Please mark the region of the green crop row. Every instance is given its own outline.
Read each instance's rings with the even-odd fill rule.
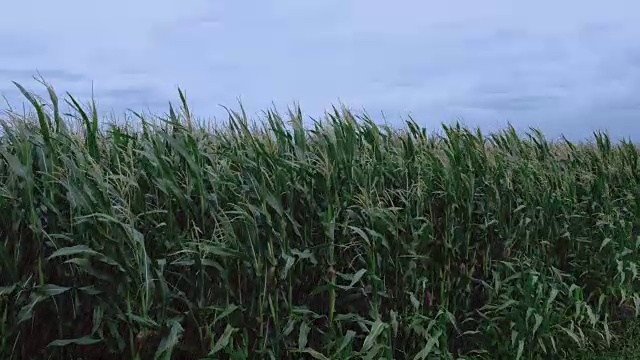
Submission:
[[[460,126],[443,126],[441,135],[432,134],[412,120],[395,129],[339,108],[307,126],[298,108],[283,116],[271,110],[253,124],[243,112],[229,111],[228,123],[220,127],[196,125],[181,91],[181,107],[160,118],[138,115],[135,124],[100,124],[95,105],[82,106],[69,94],[66,101],[73,114],[63,114],[60,100],[48,84],[49,98],[45,102],[16,84],[33,106],[33,115],[5,114],[0,145],[0,359],[247,359],[566,359],[582,349],[598,352],[616,342],[620,322],[637,317],[640,306],[638,265],[640,258],[640,150],[631,142],[612,143],[606,135],[598,133],[590,143],[550,142],[537,130],[520,136],[513,128],[489,135]]]

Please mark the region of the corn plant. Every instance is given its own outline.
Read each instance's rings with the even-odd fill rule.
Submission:
[[[442,126],[442,134],[431,133],[411,119],[400,128],[377,123],[368,116],[337,108],[307,125],[298,107],[283,115],[271,109],[255,122],[242,110],[228,110],[228,121],[220,127],[197,123],[181,90],[179,107],[171,106],[165,116],[148,116],[136,113],[130,123],[100,121],[94,102],[85,106],[68,93],[65,100],[70,112],[64,114],[54,88],[44,82],[49,98],[46,102],[16,83],[34,110],[29,114],[6,113],[0,124],[0,354],[2,358],[265,359],[537,359],[566,358],[581,350],[609,348],[616,340],[615,324],[637,317],[640,306],[640,173],[637,146],[628,141],[614,145],[606,134],[596,133],[592,142],[548,141],[538,129],[520,135],[512,127],[490,135],[458,125]]]

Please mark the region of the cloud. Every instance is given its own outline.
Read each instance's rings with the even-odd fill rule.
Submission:
[[[357,109],[363,107],[374,116],[382,111],[396,119],[411,112],[418,122],[430,123],[460,119],[491,128],[508,120],[521,127],[539,126],[546,131],[588,135],[590,129],[604,126],[616,133],[632,133],[640,139],[640,130],[629,130],[628,122],[640,115],[637,95],[640,89],[640,33],[637,26],[639,5],[623,0],[615,0],[606,4],[592,0],[542,1],[517,4],[507,0],[467,1],[452,3],[416,0],[383,1],[375,0],[286,2],[282,1],[247,3],[227,0],[214,2],[200,0],[179,3],[166,0],[127,2],[119,0],[97,4],[74,0],[61,3],[45,2],[36,7],[26,2],[7,3],[0,26],[0,41],[5,55],[0,61],[0,91],[16,92],[9,80],[30,78],[38,68],[55,87],[81,97],[91,96],[92,85],[101,107],[112,106],[116,112],[129,108],[141,109],[148,107],[165,111],[168,100],[177,100],[177,86],[186,90],[195,111],[201,115],[225,116],[220,104],[236,107],[239,96],[251,115],[271,106],[272,102],[283,108],[297,100],[309,115],[316,116],[339,100]]]
[[[0,77],[11,79],[13,81],[20,82],[27,79],[32,80],[34,77],[39,79],[42,77],[47,82],[52,83],[86,81],[87,79],[84,75],[59,69],[30,70],[24,69],[6,69],[0,68]]]
[[[22,59],[26,57],[32,57],[42,53],[43,49],[43,46],[30,36],[26,35],[16,36],[15,32],[5,31],[7,32],[0,32],[0,43],[3,47],[3,63],[11,60],[12,59]]]
[[[140,110],[145,109],[149,109],[157,111],[167,111],[170,99],[166,99],[164,94],[160,93],[152,87],[146,86],[139,86],[137,87],[113,88],[96,92],[95,97],[100,104],[102,110],[108,110],[104,107],[110,108],[114,107],[125,109]]]

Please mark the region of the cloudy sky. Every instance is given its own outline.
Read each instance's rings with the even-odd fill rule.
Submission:
[[[492,130],[510,122],[518,128],[539,127],[551,136],[586,137],[595,129],[606,129],[613,137],[630,136],[640,141],[640,76],[640,5],[631,0],[581,0],[518,2],[510,0],[458,1],[404,0],[329,0],[281,1],[199,0],[179,1],[160,0],[62,1],[27,0],[6,2],[0,23],[0,91],[14,107],[23,103],[11,81],[17,81],[34,91],[42,88],[31,78],[38,72],[60,92],[67,91],[87,101],[93,92],[102,111],[124,112],[127,108],[165,112],[169,101],[177,101],[177,87],[184,89],[197,116],[224,116],[223,104],[236,109],[238,98],[251,114],[275,105],[282,110],[297,101],[309,116],[319,116],[326,108],[341,102],[356,109],[365,109],[373,118],[396,123],[408,115],[428,127],[457,120]]]

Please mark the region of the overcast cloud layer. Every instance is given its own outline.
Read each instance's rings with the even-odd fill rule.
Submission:
[[[308,115],[316,116],[339,101],[356,109],[364,109],[378,120],[381,110],[392,124],[409,114],[420,123],[430,127],[457,119],[491,130],[510,122],[519,128],[538,127],[553,137],[561,133],[573,138],[587,137],[594,129],[607,129],[613,137],[628,136],[640,141],[640,6],[640,2],[576,0],[523,2],[492,0],[477,1],[373,0],[342,1],[334,0],[277,1],[201,0],[178,1],[160,0],[64,1],[24,0],[4,3],[0,25],[0,90],[14,106],[23,103],[11,81],[16,80],[34,91],[40,88],[31,78],[38,71],[58,89],[88,100],[93,90],[101,110],[121,112],[128,108],[166,112],[168,102],[177,100],[177,86],[185,89],[196,114],[203,116],[223,116],[221,104],[236,108],[239,97],[251,114],[268,108],[274,103],[283,110],[297,100]]]

